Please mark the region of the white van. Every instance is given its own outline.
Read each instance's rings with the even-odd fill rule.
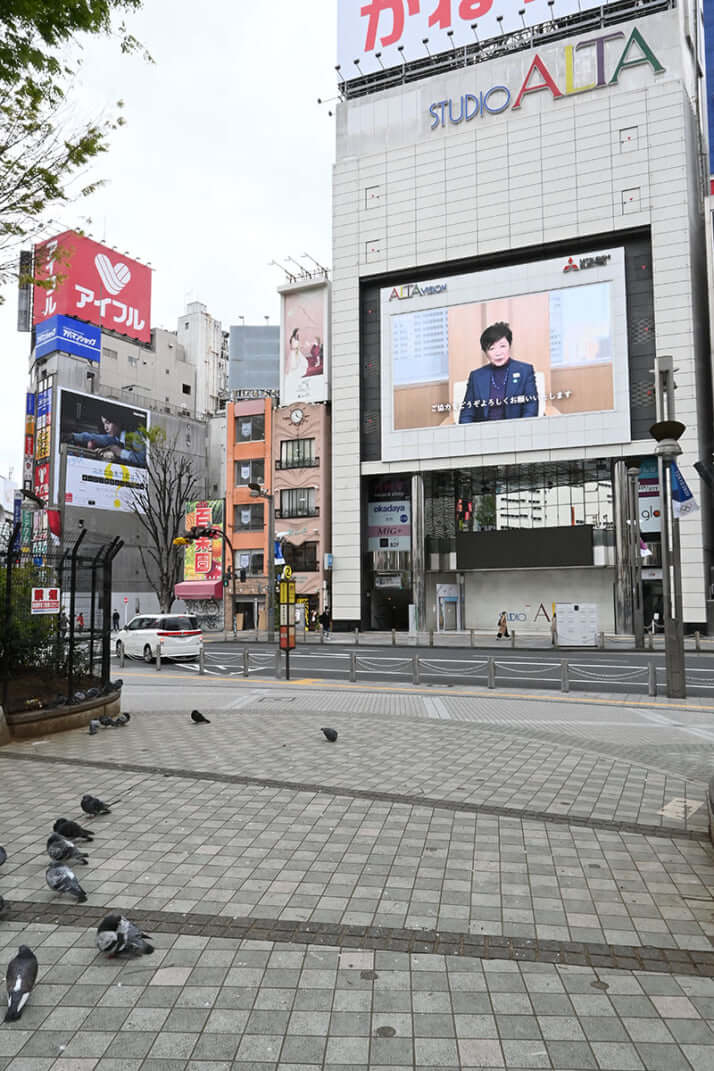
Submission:
[[[119,657],[123,649],[125,656],[141,657],[149,664],[155,659],[157,645],[161,644],[161,658],[180,659],[198,659],[202,642],[202,631],[195,616],[176,614],[155,614],[153,615],[138,615],[119,631],[116,641],[116,652]]]

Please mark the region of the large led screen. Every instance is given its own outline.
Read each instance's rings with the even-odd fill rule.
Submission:
[[[66,445],[66,470],[64,500],[67,505],[111,511],[138,512],[135,494],[146,486],[148,462],[146,444],[136,433],[143,427],[149,428],[150,416],[148,411],[91,395],[80,394],[62,388],[60,392],[60,418],[58,424],[58,447],[55,471],[59,482],[61,470],[60,447]]]
[[[625,313],[624,261],[621,249],[581,257],[570,257],[447,278],[429,283],[396,286],[382,290],[383,406],[383,443],[386,458],[475,453],[620,441],[629,439]]]

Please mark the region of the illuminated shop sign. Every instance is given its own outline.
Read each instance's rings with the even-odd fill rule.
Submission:
[[[555,68],[554,61],[549,59],[549,67],[537,52],[521,85],[515,95],[507,85],[494,85],[485,91],[464,94],[457,98],[451,98],[432,103],[429,108],[432,129],[469,122],[479,117],[520,109],[525,98],[530,94],[546,91],[556,100],[618,84],[621,73],[625,70],[643,65],[649,65],[656,76],[665,70],[637,27],[633,27],[616,64],[609,67],[606,61],[606,45],[624,38],[625,31],[610,32],[563,48],[562,61],[557,64],[557,81],[551,70]],[[595,66],[595,81],[578,85],[576,74],[576,55],[586,49],[595,51],[587,53]]]

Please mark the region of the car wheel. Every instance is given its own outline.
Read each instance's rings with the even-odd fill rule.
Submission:
[[[143,656],[145,663],[151,663],[153,660],[153,653],[149,644],[144,647]]]
[[[117,657],[121,657],[123,650],[123,646],[121,641],[117,641],[116,646],[116,653]]]

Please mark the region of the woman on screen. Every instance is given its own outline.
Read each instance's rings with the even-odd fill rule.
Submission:
[[[536,417],[538,413],[538,399],[534,367],[530,364],[516,360],[511,356],[512,333],[508,323],[498,322],[486,328],[480,338],[480,346],[488,360],[487,364],[471,372],[459,416],[459,424],[529,417]]]

